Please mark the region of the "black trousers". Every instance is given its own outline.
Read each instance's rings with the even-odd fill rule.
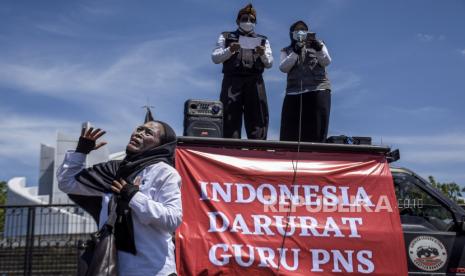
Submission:
[[[301,141],[312,142],[325,142],[327,135],[330,115],[331,99],[331,94],[330,90],[326,90],[322,91],[314,91],[296,95],[286,95],[283,104],[281,117],[280,140],[285,141],[298,141],[299,137],[299,128],[300,106],[302,106],[301,135]],[[302,105],[300,103],[302,100]]]
[[[223,104],[224,111],[223,128],[223,138],[241,138],[242,120],[242,116],[244,116],[245,127],[248,139],[266,139],[269,120],[268,108],[265,87],[262,76],[235,76],[225,75],[223,79],[220,100]]]

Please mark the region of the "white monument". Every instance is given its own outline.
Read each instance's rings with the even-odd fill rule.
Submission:
[[[51,204],[74,204],[65,193],[59,190],[56,178],[56,174],[57,168],[62,164],[66,151],[76,149],[78,140],[76,137],[57,132],[55,147],[41,144],[40,151],[39,181],[38,186],[26,186],[26,177],[16,177],[9,180],[7,184],[7,206],[20,206],[43,205],[43,207],[36,208],[34,233],[38,235],[48,235],[82,233],[88,233],[96,231],[96,225],[91,216],[83,212],[79,213],[74,212],[70,212],[70,208],[61,207],[57,206],[53,207],[47,206]],[[26,235],[26,230],[28,214],[27,208],[20,207],[6,209],[5,218],[4,236],[8,237],[22,235]],[[110,156],[107,147],[103,147],[95,151],[91,151],[86,160],[86,167],[102,162],[108,161],[112,157],[112,159],[120,159],[124,158],[124,153],[117,153]],[[89,122],[82,125],[88,126]]]

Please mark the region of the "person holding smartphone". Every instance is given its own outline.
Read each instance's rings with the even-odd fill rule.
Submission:
[[[325,68],[331,63],[331,58],[325,45],[321,40],[317,39],[315,33],[309,32],[309,27],[304,21],[298,21],[290,26],[290,34],[291,44],[281,50],[281,56],[280,69],[283,73],[287,73],[287,78],[286,95],[283,104],[281,117],[280,140],[287,141],[325,142],[328,131],[331,101],[331,85]]]

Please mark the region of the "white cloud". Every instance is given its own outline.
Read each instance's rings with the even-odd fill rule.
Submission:
[[[0,162],[2,165],[2,177],[9,178],[19,176],[28,176],[27,181],[28,185],[36,185],[37,181],[36,176],[39,171],[40,149],[40,144],[45,144],[56,148],[56,138],[57,132],[65,133],[77,138],[79,134],[81,122],[69,120],[59,119],[52,117],[30,117],[23,115],[13,114],[8,111],[9,117],[0,117],[0,125],[2,126],[0,138]],[[110,153],[112,153],[124,150],[126,144],[132,131],[131,127],[135,125],[123,124],[116,119],[115,121],[104,123],[100,123],[92,122],[97,126],[101,127],[108,132],[101,140],[109,142],[107,146]]]
[[[385,108],[387,109],[389,113],[404,114],[404,116],[417,116],[415,117],[424,116],[431,116],[431,114],[435,114],[435,116],[447,115],[447,114],[449,110],[440,107],[434,106],[425,106],[413,107],[409,108],[397,106],[389,106]]]
[[[367,89],[362,86],[362,77],[359,75],[357,73],[345,70],[337,70],[331,71],[330,69],[329,76],[330,81],[331,79],[332,92],[334,99],[333,104],[335,109],[350,109],[355,108],[359,109],[362,102],[366,100],[366,97],[369,92]]]
[[[435,38],[435,36],[431,34],[418,33],[417,35],[416,35],[419,40],[425,42],[430,42],[434,40]]]
[[[149,41],[136,46],[121,56],[117,57],[107,67],[99,68],[94,64],[63,64],[59,59],[49,63],[0,63],[0,84],[28,91],[32,93],[38,93],[50,96],[75,100],[85,99],[89,95],[110,101],[115,98],[129,100],[133,99],[136,93],[140,95],[158,93],[158,95],[172,95],[174,91],[186,91],[190,89],[196,89],[202,91],[214,89],[212,78],[197,73],[197,67],[205,64],[196,55],[192,56],[184,49],[178,53],[172,51],[179,45],[183,45],[189,42],[189,38],[183,39],[174,37],[170,39]]]
[[[465,163],[465,139],[463,139],[465,133],[459,133],[454,133],[423,135],[399,136],[378,136],[375,141],[382,140],[383,144],[384,144],[401,149],[401,161],[416,164],[428,164],[432,165],[449,164],[453,164],[453,166],[460,166],[456,163]]]
[[[56,24],[40,23],[42,24],[38,24],[34,27],[41,31],[56,35],[64,36],[69,37],[74,37],[78,36],[78,35],[75,30],[72,29],[67,26],[69,24]]]
[[[429,135],[397,136],[389,136],[383,137],[384,142],[406,145],[429,146],[456,146],[465,147],[465,141],[464,137],[465,133],[448,133],[450,134],[433,135]]]
[[[207,66],[214,66],[210,60],[211,43],[205,38],[200,37],[196,32],[187,32],[197,35],[168,36],[164,39],[152,40],[136,45],[122,54],[114,58],[102,66],[102,62],[73,64],[63,62],[65,57],[52,57],[44,62],[19,61],[15,62],[0,62],[0,87],[8,87],[27,93],[37,94],[72,101],[81,105],[84,110],[92,109],[98,111],[108,120],[118,121],[124,123],[137,121],[136,111],[149,100],[150,104],[155,106],[155,115],[162,119],[178,122],[174,126],[179,131],[182,121],[183,103],[187,98],[217,99],[219,93],[221,77],[220,67],[216,68],[218,73],[214,75],[206,73],[201,69]],[[200,46],[198,41],[207,44]]]
[[[442,34],[437,35],[431,34],[421,33],[417,33],[416,35],[417,39],[423,42],[441,41],[442,41],[446,40],[446,36]]]
[[[0,155],[2,159],[11,160],[16,160],[33,166],[37,166],[39,161],[38,156],[39,155],[40,143],[51,144],[55,139],[57,129],[70,130],[74,125],[77,129],[80,126],[75,122],[71,122],[63,120],[50,118],[40,118],[34,117],[30,118],[23,116],[11,115],[8,117],[0,117],[0,125],[2,125],[2,135],[0,135]]]
[[[465,56],[465,49],[464,49],[459,52],[464,56]]]
[[[400,160],[392,165],[404,167],[411,169],[425,178],[431,175],[441,182],[449,182],[454,181],[461,185],[465,185],[465,174],[463,169],[465,166],[465,138],[465,131],[440,134],[398,136],[376,136],[374,141],[381,141],[385,145],[389,145],[392,149],[399,148],[401,156]]]
[[[342,70],[337,70],[331,71],[330,69],[329,76],[329,77],[332,83],[332,89],[334,93],[338,93],[346,90],[350,90],[359,87],[361,84],[362,78],[357,74],[353,72]]]
[[[44,116],[31,116],[16,114],[10,110],[0,108],[3,114],[9,114],[9,117],[0,117],[0,124],[2,127],[0,138],[0,159],[5,160],[13,160],[33,167],[37,167],[39,162],[40,144],[46,144],[55,147],[56,137],[57,132],[68,134],[77,138],[79,136],[81,121],[76,121]],[[142,120],[142,115],[135,120],[131,117],[125,121],[117,120],[106,122],[92,122],[93,125],[102,128],[108,132],[102,139],[108,142],[109,152],[115,152],[123,150],[128,140],[133,127]]]
[[[100,5],[95,2],[89,2],[85,4],[81,3],[80,7],[84,12],[93,16],[107,16],[116,14],[117,12],[115,5]]]
[[[428,176],[433,176],[436,180],[436,181],[444,183],[444,182],[448,183],[449,182],[455,182],[460,185],[464,188],[465,180],[465,173],[459,171],[455,172],[448,171],[446,172],[442,170],[434,169],[430,170],[422,170],[416,171],[414,172],[418,174],[421,176],[426,180],[428,180]]]
[[[287,75],[283,73],[278,69],[278,70],[271,70],[265,71],[264,75],[264,79],[265,83],[276,83],[283,84],[283,88],[287,80],[286,79]],[[276,62],[276,61],[277,60],[273,61]]]
[[[458,163],[456,162],[465,163],[465,155],[463,154],[465,147],[462,147],[461,150],[453,149],[445,149],[440,146],[436,148],[430,147],[418,147],[411,149],[405,147],[402,151],[402,161],[409,162],[415,164],[429,164],[452,163]]]
[[[273,127],[269,127],[268,132],[267,139],[270,140],[279,141],[280,136],[280,132],[279,125],[277,128]]]
[[[110,152],[123,150],[133,127],[142,122],[144,111],[140,107],[147,103],[148,98],[150,104],[155,106],[154,111],[156,118],[169,122],[178,134],[182,133],[183,102],[189,98],[217,98],[221,79],[220,66],[217,75],[202,73],[201,68],[210,62],[211,43],[201,38],[207,45],[199,45],[195,40],[199,38],[197,32],[190,32],[198,36],[169,36],[165,39],[151,40],[134,46],[122,54],[115,57],[102,66],[100,61],[76,64],[66,63],[66,56],[57,56],[41,59],[44,62],[23,61],[19,58],[12,62],[0,61],[0,87],[9,87],[25,93],[36,94],[65,100],[76,103],[82,107],[77,113],[81,112],[82,120],[92,120],[93,124],[106,130],[105,138],[109,143]],[[51,107],[48,115],[40,117],[31,117],[18,113],[14,109],[0,106],[1,114],[10,114],[0,118],[1,131],[0,142],[0,159],[5,160],[15,160],[37,168],[40,143],[54,144],[57,130],[78,136],[81,121],[63,120]],[[88,118],[87,111],[102,114],[96,118]],[[205,49],[204,53],[198,50]]]

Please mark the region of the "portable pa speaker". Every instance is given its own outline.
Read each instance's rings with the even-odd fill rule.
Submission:
[[[364,145],[371,145],[371,137],[367,137],[355,136],[349,137],[344,135],[341,135],[337,136],[331,136],[326,139],[327,144],[328,143],[343,144]]]
[[[221,138],[223,135],[223,107],[221,101],[216,101],[194,100],[190,99],[185,102],[184,113],[184,129],[183,136],[208,137],[217,137]]]

